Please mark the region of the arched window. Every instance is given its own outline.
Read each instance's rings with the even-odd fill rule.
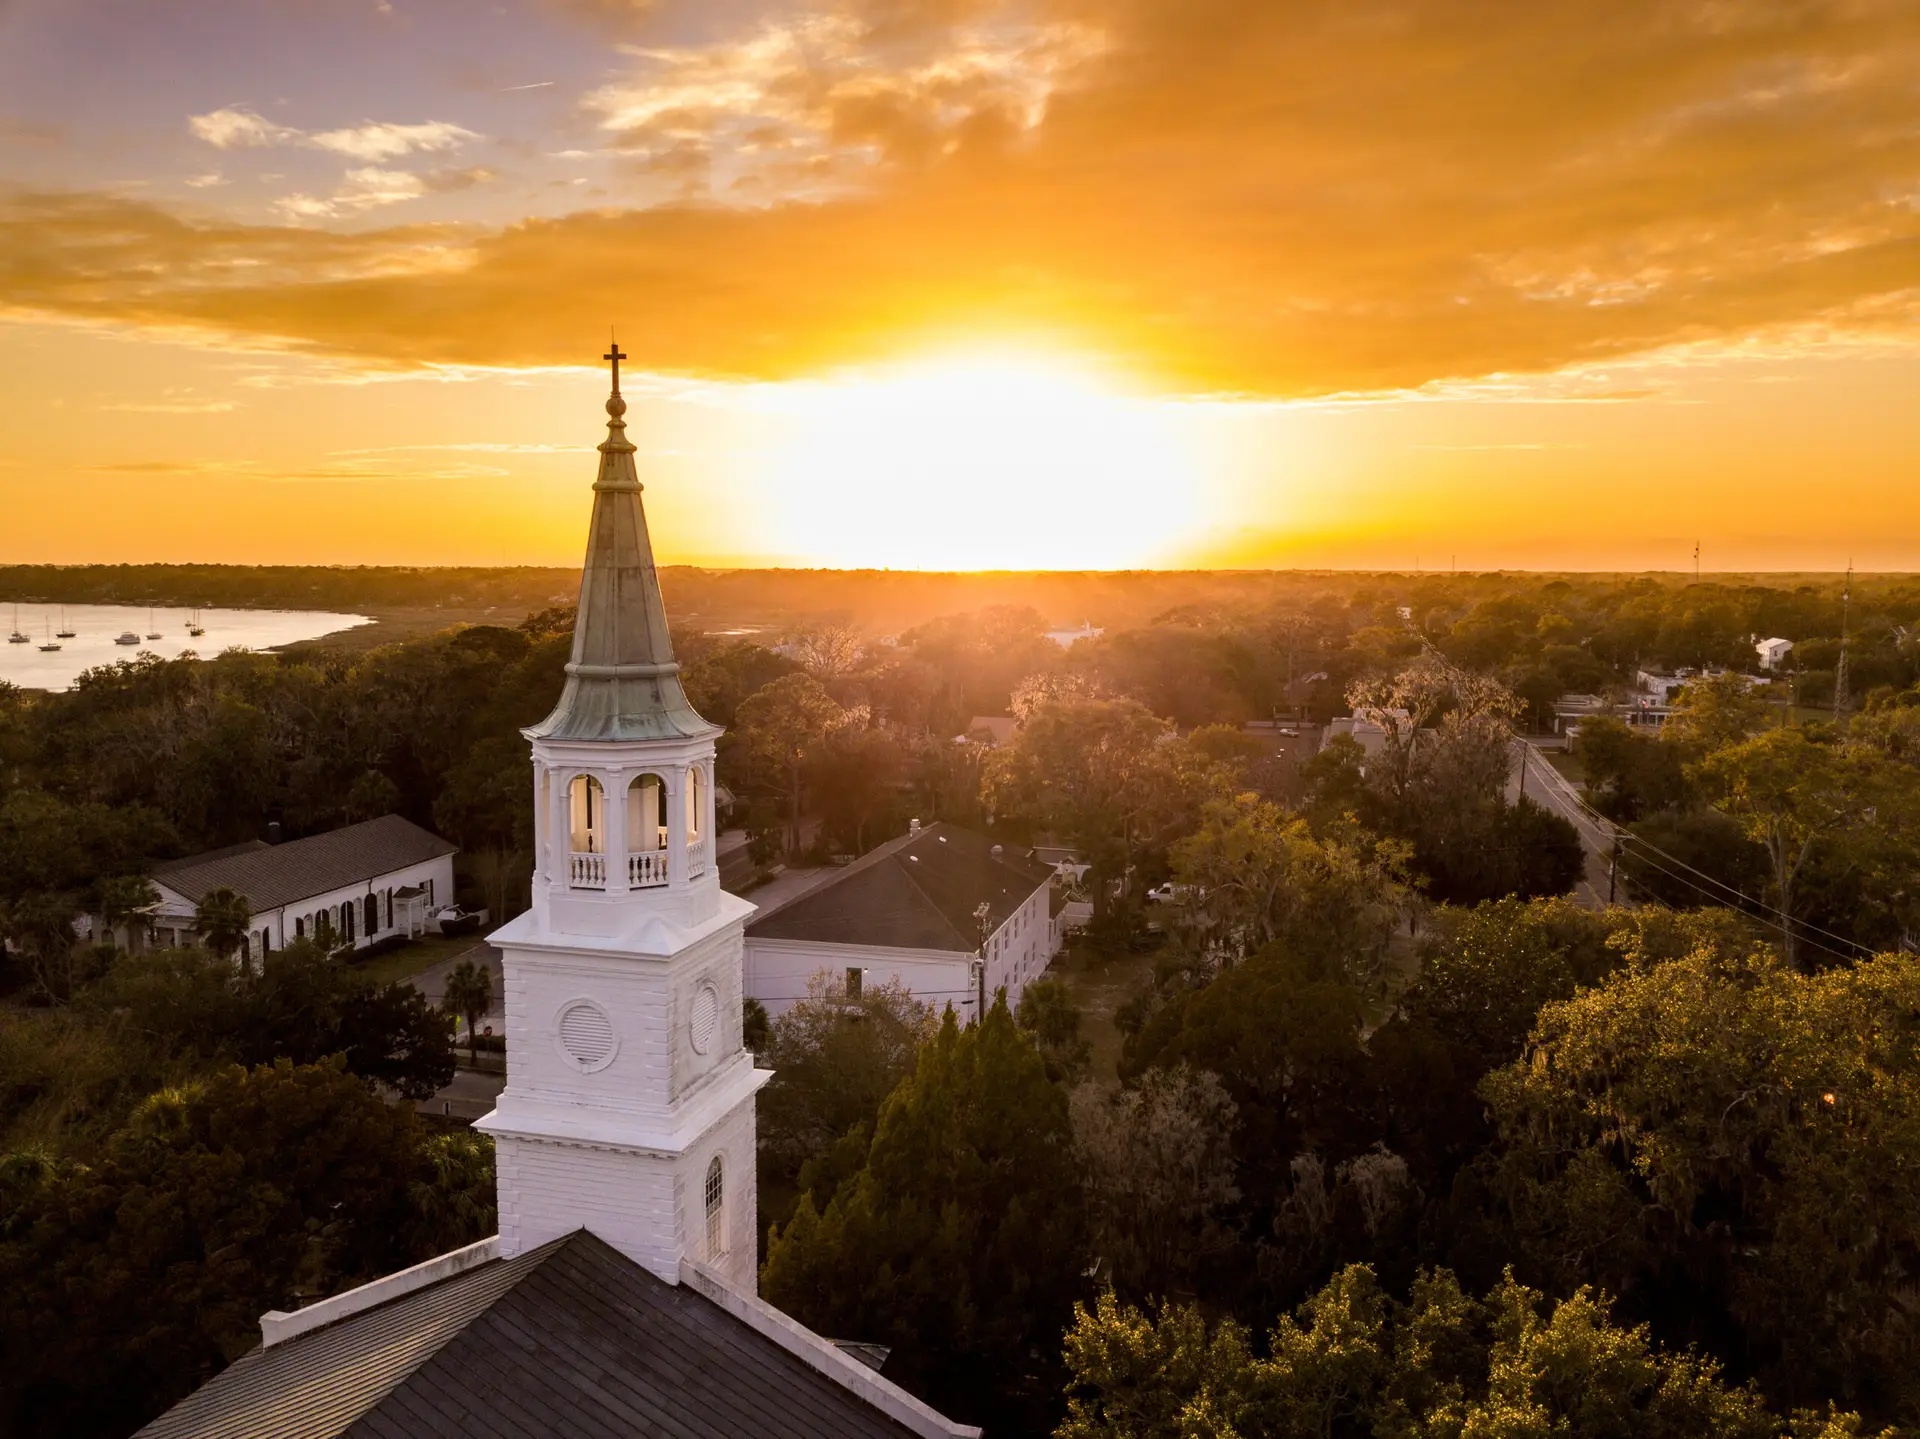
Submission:
[[[332,928],[329,912],[323,909],[315,913],[314,920],[314,938],[323,948],[331,944]]]
[[[570,815],[570,847],[575,854],[604,854],[604,797],[601,783],[591,776],[579,775],[574,778],[569,787]]]
[[[306,930],[306,920],[304,916],[296,917],[294,921],[294,935],[296,939],[304,937]]]
[[[379,919],[380,917],[378,896],[369,893],[364,899],[363,906],[364,932],[370,936],[376,933],[380,927]]]
[[[642,773],[629,784],[627,797],[628,813],[627,835],[629,852],[634,853],[662,850],[666,847],[667,820],[665,783],[659,775]]]
[[[350,901],[345,901],[339,907],[340,932],[343,942],[352,943],[355,939],[355,905]]]
[[[686,793],[686,825],[687,839],[690,844],[699,839],[702,833],[705,802],[705,782],[703,773],[699,765],[688,769]]]
[[[706,1249],[709,1259],[717,1259],[725,1253],[724,1191],[723,1160],[716,1154],[708,1166],[705,1179]]]

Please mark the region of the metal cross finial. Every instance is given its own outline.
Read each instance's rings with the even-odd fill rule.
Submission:
[[[621,352],[616,343],[610,343],[610,351],[602,358],[612,362],[612,393],[617,396],[620,392],[619,377],[619,365],[621,360],[629,357]]]

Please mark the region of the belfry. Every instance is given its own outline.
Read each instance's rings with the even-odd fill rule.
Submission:
[[[754,1094],[766,1078],[742,1043],[742,929],[754,906],[720,890],[713,855],[713,769],[717,728],[697,714],[684,692],[673,653],[619,386],[618,346],[607,355],[613,370],[567,681],[553,713],[523,733],[532,743],[536,853],[531,908],[491,937],[503,955],[509,1082],[493,1113],[477,1124],[496,1139],[502,1255],[510,1256],[583,1226],[670,1282],[691,1257],[751,1291],[755,1277]]]

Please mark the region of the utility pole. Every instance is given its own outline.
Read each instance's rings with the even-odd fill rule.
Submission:
[[[1621,850],[1621,843],[1617,833],[1614,838],[1610,857],[1608,879],[1609,886],[1607,900],[1608,905],[1612,906],[1615,902],[1617,874]]]

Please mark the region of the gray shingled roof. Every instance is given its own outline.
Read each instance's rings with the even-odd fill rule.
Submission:
[[[196,904],[207,891],[224,886],[245,896],[253,913],[262,913],[305,898],[369,881],[399,869],[455,853],[459,847],[397,815],[388,816],[273,846],[257,843],[230,847],[158,865],[152,878]]]
[[[903,1439],[908,1429],[689,1287],[668,1285],[583,1229],[514,1259],[498,1259],[270,1348],[250,1353],[142,1430],[134,1439],[336,1439],[423,1439],[427,1436],[467,1439],[603,1439],[640,1435],[677,1439]]]
[[[980,946],[975,910],[984,901],[989,907],[988,930],[995,929],[1051,879],[1052,870],[1007,847],[996,856],[992,839],[946,823],[937,823],[875,849],[846,870],[750,923],[748,937],[858,944],[972,953]]]

